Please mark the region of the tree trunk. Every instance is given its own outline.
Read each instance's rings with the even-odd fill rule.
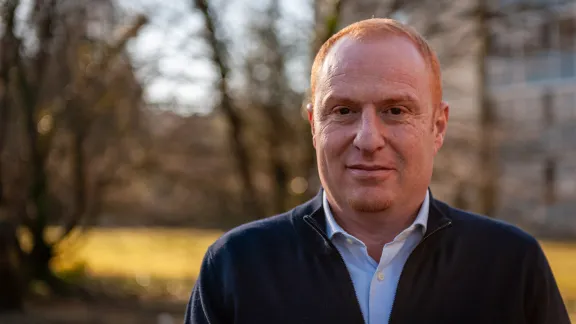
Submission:
[[[12,222],[7,219],[7,215],[0,214],[0,313],[17,312],[23,310],[24,285],[20,273],[22,266],[22,252],[18,241],[16,227]],[[10,108],[11,99],[9,91],[9,82],[12,65],[15,61],[18,45],[13,33],[15,22],[15,13],[20,1],[10,1],[0,5],[0,14],[4,24],[5,29],[0,42],[0,156],[4,151],[4,145],[6,142],[7,130]],[[0,160],[0,207],[5,207],[4,186],[1,177],[4,162]]]
[[[253,178],[253,171],[250,164],[249,152],[243,139],[244,129],[244,123],[233,102],[233,100],[230,96],[230,90],[228,82],[230,69],[226,61],[226,46],[217,36],[217,26],[214,18],[206,0],[194,0],[193,3],[201,12],[204,20],[204,26],[206,30],[206,38],[212,50],[212,60],[217,68],[219,76],[218,87],[220,95],[220,107],[226,118],[229,126],[228,135],[236,166],[240,174],[240,178],[242,185],[242,198],[244,206],[244,212],[248,214],[253,218],[260,218],[265,216],[259,200]]]
[[[480,141],[479,166],[482,176],[480,180],[480,213],[493,217],[496,211],[498,194],[497,177],[498,177],[495,129],[497,121],[488,86],[487,73],[487,60],[489,56],[490,42],[491,38],[489,24],[489,15],[486,1],[478,0],[478,38],[480,46],[478,53],[478,94],[480,114]]]
[[[24,286],[19,272],[21,269],[20,249],[16,235],[16,227],[8,221],[0,220],[0,313],[17,312],[23,310],[23,304]]]
[[[557,170],[557,161],[555,156],[556,152],[547,155],[544,162],[544,184],[543,202],[548,206],[555,204],[557,200],[556,188]],[[554,125],[554,99],[549,90],[544,93],[542,100],[543,117],[544,129],[551,129]]]
[[[32,232],[33,249],[27,256],[25,269],[28,271],[26,280],[37,280],[45,283],[50,290],[51,293],[60,296],[69,297],[73,296],[76,297],[85,298],[89,296],[89,294],[80,288],[68,283],[56,276],[50,266],[50,262],[54,256],[54,246],[45,240],[43,235],[45,229],[38,228]]]

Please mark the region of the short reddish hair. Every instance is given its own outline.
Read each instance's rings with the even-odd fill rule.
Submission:
[[[320,48],[313,62],[311,74],[311,101],[314,102],[318,75],[327,55],[336,42],[346,36],[356,40],[362,40],[370,37],[374,37],[395,35],[405,37],[415,45],[424,59],[430,71],[432,80],[432,94],[434,103],[439,104],[442,99],[442,86],[440,66],[438,58],[436,54],[427,41],[414,29],[395,20],[386,18],[374,18],[363,20],[350,25],[341,30],[328,39]]]

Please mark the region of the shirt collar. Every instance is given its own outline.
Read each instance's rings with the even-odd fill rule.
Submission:
[[[326,192],[323,189],[322,194],[322,205],[325,213],[326,219],[326,232],[329,239],[331,239],[337,233],[341,233],[347,236],[349,235],[336,221],[331,211],[327,198]],[[420,227],[423,235],[426,232],[429,213],[430,201],[430,195],[427,189],[424,200],[415,219],[414,223],[408,228]]]

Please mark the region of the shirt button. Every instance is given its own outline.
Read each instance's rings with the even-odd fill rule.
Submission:
[[[379,281],[383,281],[384,279],[384,273],[381,271],[380,270],[377,274],[377,278]]]
[[[348,244],[353,244],[354,243],[352,239],[351,238],[347,238],[346,240]]]

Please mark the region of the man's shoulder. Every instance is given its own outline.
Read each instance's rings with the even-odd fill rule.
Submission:
[[[226,232],[210,246],[209,252],[213,254],[232,254],[238,256],[248,253],[252,253],[259,252],[263,253],[274,250],[278,252],[281,247],[293,246],[299,238],[299,228],[302,226],[304,215],[311,212],[309,203],[307,203],[296,207],[286,212],[261,219],[248,222],[238,226]]]
[[[218,249],[233,246],[259,244],[261,244],[269,240],[284,237],[293,231],[294,223],[294,215],[290,212],[286,212],[284,213],[246,223],[238,226],[224,233],[213,245],[212,249]]]
[[[519,246],[529,247],[527,246],[537,247],[539,244],[536,238],[521,228],[506,221],[471,212],[453,207],[439,201],[435,201],[438,207],[451,219],[452,225],[460,235],[479,242],[489,241],[501,245],[506,245],[511,244],[515,246]]]

